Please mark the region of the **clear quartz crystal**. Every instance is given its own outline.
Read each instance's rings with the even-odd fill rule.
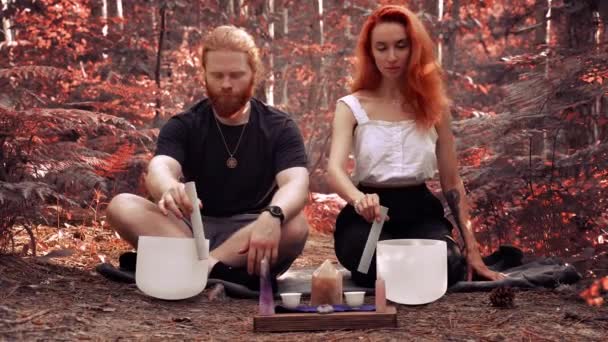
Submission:
[[[259,308],[259,315],[267,316],[275,314],[274,308],[274,304],[272,288],[270,276],[270,272],[268,260],[265,258],[261,260],[260,273],[260,285]]]

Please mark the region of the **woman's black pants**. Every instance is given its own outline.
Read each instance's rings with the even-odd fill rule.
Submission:
[[[448,258],[448,287],[466,276],[466,263],[457,245],[451,236],[452,225],[444,216],[444,210],[440,200],[431,193],[425,184],[398,188],[375,188],[363,186],[358,186],[363,193],[377,193],[380,198],[380,204],[389,208],[388,215],[390,220],[385,222],[379,240],[400,239],[432,239],[446,241]],[[351,205],[346,205],[338,215],[334,235],[336,256],[341,264],[351,272],[353,281],[359,286],[373,287],[376,279],[376,255],[374,254],[368,273],[364,274],[357,271],[358,266],[372,225],[358,214]]]

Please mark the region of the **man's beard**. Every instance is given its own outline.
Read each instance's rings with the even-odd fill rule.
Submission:
[[[208,95],[216,115],[223,118],[228,118],[234,115],[239,110],[244,107],[253,95],[253,83],[246,90],[240,93],[228,92],[215,92],[209,88],[207,88]]]

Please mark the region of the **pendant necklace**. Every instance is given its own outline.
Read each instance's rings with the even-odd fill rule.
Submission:
[[[214,110],[214,118],[219,132],[227,152],[229,156],[226,162],[226,166],[231,169],[237,168],[238,164],[238,160],[234,156],[238,149],[248,122],[244,124],[240,134],[239,138],[233,151],[231,152],[228,146],[217,118]],[[249,104],[247,110],[245,111],[249,110]]]

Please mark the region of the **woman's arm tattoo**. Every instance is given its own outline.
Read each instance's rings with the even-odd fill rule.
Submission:
[[[457,226],[462,234],[464,229],[463,224],[460,219],[460,195],[458,189],[451,189],[445,193],[446,199],[451,210],[451,212],[455,219]]]

